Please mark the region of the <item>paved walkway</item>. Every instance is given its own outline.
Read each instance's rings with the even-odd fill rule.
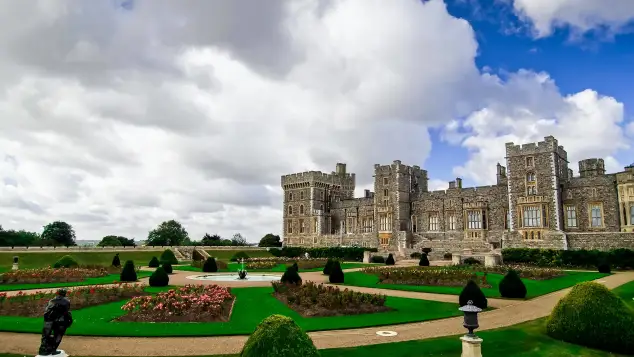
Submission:
[[[89,356],[180,356],[239,353],[248,336],[187,337],[147,338],[66,336],[61,347],[72,355]],[[319,349],[327,348],[340,348],[401,341],[416,340],[461,334],[465,332],[462,326],[462,317],[457,317],[439,320],[390,326],[316,332],[308,333]],[[490,304],[500,308],[479,314],[480,330],[487,330],[509,326],[547,316],[555,305],[570,289],[566,289],[546,295],[527,301],[516,301],[489,299]],[[40,342],[40,336],[35,334],[0,333],[1,351],[6,353],[33,354]],[[441,301],[456,301],[456,296],[449,295],[418,293],[380,289],[357,288],[361,291],[375,291],[392,296],[402,296]],[[634,272],[626,272],[613,275],[596,280],[611,289],[634,280]],[[382,337],[375,335],[378,330],[390,330],[399,333],[394,337]],[[303,273],[304,280],[317,280],[324,277],[318,273]],[[191,272],[178,272],[176,276],[196,274]]]

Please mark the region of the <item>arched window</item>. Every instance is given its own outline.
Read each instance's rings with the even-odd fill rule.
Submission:
[[[289,201],[292,201],[293,199],[293,193],[291,192],[289,192],[288,197]]]
[[[304,192],[302,192],[304,191],[300,192],[300,200],[303,200],[304,198]]]
[[[534,172],[528,172],[526,176],[526,180],[528,183],[532,183],[536,181],[535,174]]]
[[[324,206],[322,203],[320,206],[320,210],[322,210],[323,212]]]
[[[302,214],[304,214],[304,206],[302,205],[300,205],[300,209],[299,213]]]
[[[292,215],[293,214],[293,210],[292,206],[288,206],[288,215]]]

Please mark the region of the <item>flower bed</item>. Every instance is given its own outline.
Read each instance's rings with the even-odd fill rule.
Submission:
[[[140,284],[120,284],[112,286],[89,286],[73,288],[68,291],[67,296],[71,301],[71,305],[74,310],[82,308],[121,300],[144,294],[144,285]],[[8,293],[0,293],[0,315],[11,316],[40,317],[43,315],[44,309],[49,300],[55,297],[55,293],[34,293],[28,294],[21,291],[14,295],[8,296]]]
[[[267,263],[272,264],[271,268],[279,264],[285,264],[290,267],[292,264],[297,263],[300,270],[305,269],[324,268],[327,262],[327,259],[321,258],[306,258],[298,257],[300,258],[277,257],[262,257],[260,258],[252,258],[246,259],[247,265],[247,269],[250,264],[260,263],[264,264]],[[256,268],[259,269],[268,269],[266,268]]]
[[[377,275],[381,284],[417,285],[440,286],[463,286],[470,280],[476,281],[480,287],[491,288],[486,279],[486,274],[483,276],[479,276],[473,271],[466,269],[459,269],[447,267],[413,267],[395,268],[373,267],[363,269],[363,273]]]
[[[565,275],[563,270],[559,269],[549,268],[543,268],[533,267],[521,265],[501,265],[499,266],[481,268],[478,270],[491,273],[506,274],[509,270],[513,270],[517,272],[520,277],[533,280],[546,280],[556,278]]]
[[[186,286],[149,296],[134,297],[120,309],[127,312],[117,320],[119,321],[156,322],[203,322],[228,321],[230,316],[234,298],[229,288],[221,287],[217,285],[186,285]]]
[[[311,282],[307,282],[298,286],[289,285],[278,282],[273,282],[274,296],[304,317],[328,316],[351,315],[389,311],[391,310],[389,307],[385,306],[386,296],[382,295],[362,293],[351,291],[347,289],[342,290],[337,287],[327,286]]]
[[[278,264],[277,262],[273,261],[254,261],[252,262],[247,262],[245,266],[247,269],[258,270],[262,270],[271,269],[277,266]]]
[[[0,284],[35,284],[42,283],[65,282],[78,282],[90,278],[102,277],[109,274],[107,270],[103,268],[96,269],[76,268],[61,268],[57,269],[49,268],[45,268],[41,269],[32,269],[18,270],[4,273],[0,275]]]

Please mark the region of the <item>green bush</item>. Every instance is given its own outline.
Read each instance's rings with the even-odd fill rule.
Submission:
[[[430,266],[430,265],[429,258],[428,260],[427,254],[422,254],[418,265],[421,266]]]
[[[53,268],[75,268],[79,266],[77,262],[73,257],[69,255],[66,255],[62,257],[55,263],[54,262]]]
[[[339,262],[335,261],[332,266],[332,268],[331,272],[329,276],[329,282],[332,283],[344,283],[344,273]]]
[[[611,268],[608,262],[603,262],[599,264],[597,268],[599,273],[610,274],[611,272]]]
[[[111,265],[115,267],[120,267],[121,265],[119,256],[119,252],[118,254],[117,252],[113,258]]]
[[[216,272],[218,271],[218,267],[216,263],[216,260],[212,257],[208,257],[210,258],[207,258],[202,268],[202,271],[211,273],[212,272]]]
[[[385,261],[385,264],[388,265],[395,265],[395,261],[392,254],[390,253]]]
[[[292,266],[290,266],[298,272],[299,270],[299,268],[297,262],[294,262]]]
[[[157,257],[155,255],[150,261],[148,265],[149,267],[156,268],[160,266],[160,263]]]
[[[473,304],[483,310],[487,308],[488,304],[488,300],[480,289],[478,285],[471,279],[465,286],[459,296],[459,305],[463,306],[467,305],[469,300],[473,301]]]
[[[137,276],[134,264],[132,260],[128,260],[124,265],[124,266],[120,274],[120,281],[123,282],[133,282],[137,281]]]
[[[282,315],[271,315],[260,323],[255,330],[250,336],[244,346],[239,356],[244,357],[318,357],[321,356],[309,336],[290,318]]]
[[[323,273],[324,275],[328,275],[331,273],[333,264],[335,262],[331,259],[328,259],[325,266],[324,265]]]
[[[429,254],[432,250],[432,248],[422,248],[422,252],[426,254]]]
[[[286,284],[290,284],[299,285],[302,283],[302,280],[297,270],[296,270],[292,267],[287,267],[285,271],[281,278],[281,282]]]
[[[159,259],[159,260],[161,264],[168,263],[172,265],[176,265],[179,264],[179,263],[175,256],[173,251],[169,249],[165,249],[167,250],[164,250]]]
[[[373,263],[381,263],[381,264],[385,263],[385,258],[383,256],[375,255],[377,256],[372,256],[370,260],[372,264]]]
[[[330,258],[342,261],[363,261],[363,256],[365,251],[377,252],[377,248],[346,247],[331,247],[313,248],[291,247],[284,247],[280,249],[270,249],[269,252],[276,257],[286,257],[293,258],[302,256],[307,252],[311,258]]]
[[[499,285],[499,291],[502,297],[509,298],[519,298],[523,299],[527,296],[527,291],[526,287],[516,271],[510,269],[500,282]]]
[[[415,259],[420,259],[423,254],[419,252],[415,252],[410,255],[410,258]]]
[[[173,268],[171,264],[169,263],[164,263],[163,262],[162,267],[167,274],[172,274],[173,272]]]
[[[236,253],[230,258],[230,261],[234,262],[238,261],[242,259],[249,259],[249,258],[248,254],[242,251],[240,251]]]
[[[481,261],[475,258],[471,257],[470,257],[463,260],[463,264],[470,265],[480,265],[482,264]]]
[[[503,261],[507,264],[527,264],[545,267],[576,268],[596,268],[600,263],[605,262],[617,269],[634,269],[634,250],[622,248],[608,251],[588,250],[564,250],[542,249],[520,248],[509,248],[502,251]]]
[[[626,306],[623,301],[604,286],[593,282],[584,282],[574,286],[570,292],[558,302],[547,321],[547,334],[556,339],[589,347],[617,353],[630,354],[634,353],[634,314],[631,309]]]
[[[163,267],[158,267],[152,274],[149,279],[149,285],[155,287],[163,287],[168,285],[169,283],[169,278],[168,274],[164,269]]]

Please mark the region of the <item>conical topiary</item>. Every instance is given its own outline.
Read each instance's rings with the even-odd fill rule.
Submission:
[[[171,274],[173,273],[173,269],[171,264],[169,263],[164,263],[163,262],[162,267],[167,274]]]
[[[123,282],[132,282],[137,281],[137,276],[134,264],[132,260],[127,260],[121,272],[120,277],[120,281]]]
[[[159,287],[163,287],[168,285],[169,283],[169,277],[168,275],[163,268],[164,267],[158,267],[152,274],[149,279],[149,284],[150,286]]]
[[[339,261],[335,261],[332,265],[332,269],[329,276],[329,282],[332,283],[344,283],[344,273],[342,269]]]
[[[156,268],[160,266],[160,263],[157,257],[155,256],[153,256],[148,265],[149,267]]]
[[[293,270],[294,268],[298,273],[299,269],[297,262],[294,262],[292,266]]]
[[[324,275],[328,275],[331,273],[333,264],[335,262],[331,259],[328,259],[325,266],[324,265],[323,273]]]
[[[387,258],[385,262],[386,265],[395,265],[395,261],[392,254],[390,253]]]
[[[288,267],[282,276],[280,281],[283,283],[288,284],[300,285],[302,282],[302,280],[300,276],[297,271],[291,266],[292,267]]]
[[[600,263],[599,263],[597,267],[599,273],[610,274],[611,272],[611,268],[610,264],[604,261]]]
[[[218,271],[218,267],[216,263],[216,260],[212,257],[208,257],[205,262],[203,266],[203,272],[216,272]]]
[[[430,266],[430,263],[426,253],[423,253],[419,261],[419,266]]]
[[[250,336],[244,346],[239,356],[244,357],[318,357],[321,356],[309,336],[290,318],[282,315],[271,315],[260,323],[255,330]]]
[[[509,298],[525,298],[527,294],[527,290],[524,284],[517,273],[513,270],[509,270],[500,282],[499,285],[499,291],[502,297]]]
[[[459,305],[464,306],[468,305],[468,301],[471,300],[473,304],[483,310],[487,308],[488,304],[487,299],[479,287],[473,280],[469,280],[469,282],[465,286],[459,296]]]
[[[164,250],[160,257],[160,262],[161,264],[166,263],[168,263],[174,265],[180,264],[179,263],[175,256],[173,251],[169,249],[165,249],[167,250]]]
[[[119,256],[119,252],[118,254],[117,252],[113,258],[111,265],[114,267],[120,267],[121,265]]]

